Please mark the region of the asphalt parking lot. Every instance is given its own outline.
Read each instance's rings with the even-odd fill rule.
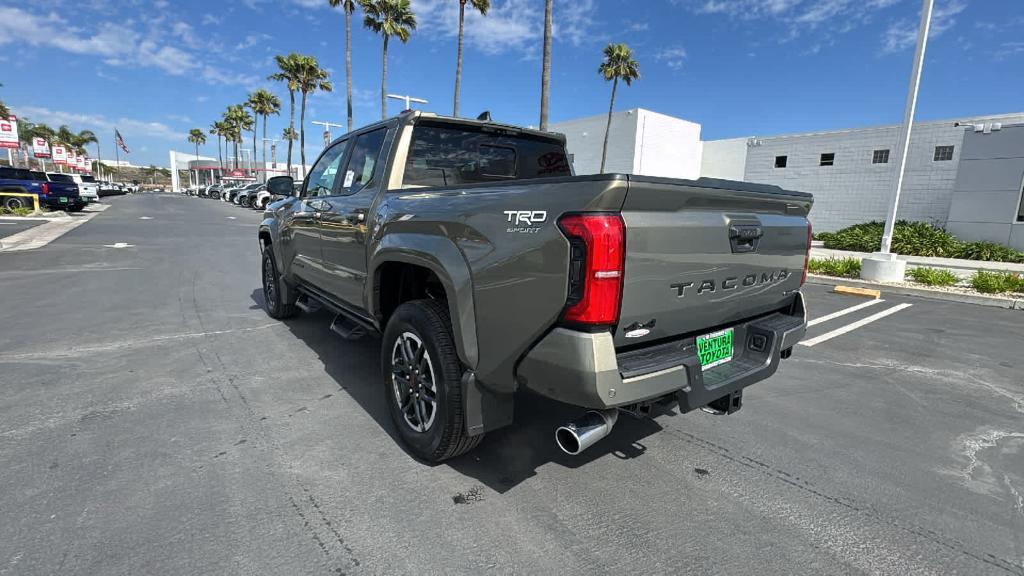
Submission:
[[[6,220],[0,219],[0,239],[37,226],[43,223],[42,221],[38,222],[19,220]]]
[[[476,451],[441,465],[429,466],[410,458],[396,442],[380,389],[377,341],[348,342],[331,333],[325,311],[278,323],[262,312],[256,224],[261,214],[214,201],[162,193],[106,199],[112,207],[43,248],[0,256],[0,574],[619,574],[1024,574],[1024,313],[899,296],[849,311],[865,301],[810,284],[806,288],[812,322],[807,341],[773,378],[747,390],[743,410],[732,416],[662,413],[652,420],[621,419],[613,434],[579,457],[563,455],[553,443],[553,428],[578,414],[574,409],[525,396],[517,400],[515,425],[488,436]]]

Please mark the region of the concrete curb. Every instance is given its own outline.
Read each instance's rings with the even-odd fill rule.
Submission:
[[[87,211],[83,211],[82,215],[73,217],[67,216],[63,218],[47,219],[42,224],[0,239],[0,253],[31,250],[45,246],[72,230],[87,222],[107,209],[110,205],[103,205]]]
[[[1015,310],[1024,310],[1024,299],[1006,298],[955,293],[929,289],[898,286],[888,284],[876,283],[855,279],[827,277],[809,274],[808,279],[809,283],[834,286],[842,285],[878,289],[884,292],[896,294],[915,296],[932,299],[964,303]]]

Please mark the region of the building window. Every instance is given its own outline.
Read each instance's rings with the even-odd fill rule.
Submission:
[[[889,149],[883,149],[881,150],[874,150],[873,154],[872,163],[875,164],[887,164],[889,161]]]
[[[952,160],[953,156],[954,146],[936,146],[934,152],[934,161],[948,161]]]
[[[786,168],[788,161],[788,156],[784,155],[775,157],[775,168]]]
[[[820,157],[820,166],[834,166],[835,153],[823,153]]]

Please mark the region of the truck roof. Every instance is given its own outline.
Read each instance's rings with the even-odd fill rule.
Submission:
[[[396,122],[402,125],[413,124],[420,120],[426,120],[477,127],[486,127],[509,131],[530,136],[556,141],[565,146],[566,136],[561,133],[543,131],[531,128],[487,120],[482,120],[442,115],[436,113],[417,110],[407,110],[400,114],[351,131],[355,132]],[[335,141],[348,136],[351,132],[334,139]]]

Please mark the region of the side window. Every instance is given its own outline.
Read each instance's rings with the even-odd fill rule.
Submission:
[[[308,181],[304,197],[319,197],[332,195],[335,181],[346,147],[346,141],[333,145],[317,162],[309,174]]]
[[[372,180],[377,166],[381,149],[387,132],[387,128],[381,128],[376,130],[359,135],[355,141],[351,155],[344,172],[344,177],[339,194],[344,195],[352,194],[374,184]]]

